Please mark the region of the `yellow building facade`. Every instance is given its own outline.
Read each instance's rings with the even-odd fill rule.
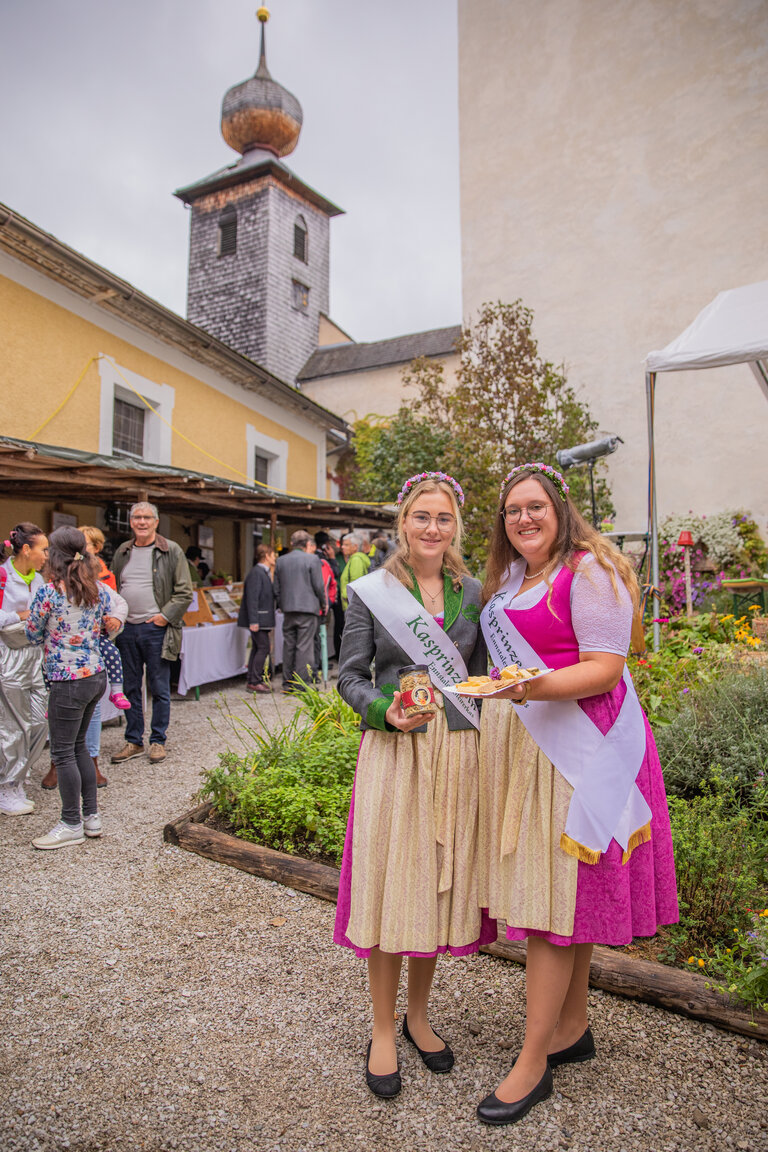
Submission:
[[[212,476],[266,497],[265,484],[284,525],[291,516],[279,499],[286,492],[312,503],[332,495],[328,478],[328,456],[346,442],[346,422],[204,332],[5,208],[0,209],[0,436]],[[103,505],[68,501],[65,486],[55,500],[23,499],[17,487],[11,497],[0,488],[0,531],[28,518],[49,532],[54,511],[109,528]],[[216,567],[234,574],[250,565],[250,533],[232,531],[232,519],[246,516],[233,496],[232,510],[210,522],[215,532]],[[197,542],[198,529],[206,523],[199,511],[170,510],[163,518],[160,528],[184,546]],[[112,501],[120,508],[136,499],[136,491],[126,491],[118,471]],[[275,523],[274,512],[255,524],[257,531]],[[297,510],[293,521],[304,523]]]

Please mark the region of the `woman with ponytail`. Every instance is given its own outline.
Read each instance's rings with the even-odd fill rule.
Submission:
[[[116,631],[121,623],[110,614],[110,600],[107,588],[98,581],[95,562],[87,551],[85,535],[77,528],[63,527],[53,532],[50,539],[47,574],[48,582],[36,594],[26,624],[27,635],[31,644],[43,646],[43,669],[50,688],[48,713],[52,759],[56,763],[62,806],[61,819],[50,832],[32,841],[35,848],[54,849],[83,842],[85,837],[99,837],[103,831],[97,808],[97,789],[94,763],[86,748],[86,732],[95,708],[105,690],[107,681],[99,645],[103,625],[109,631]]]
[[[30,605],[43,581],[39,573],[45,562],[49,542],[40,528],[30,522],[22,522],[13,527],[4,543],[4,553],[10,553],[0,566],[0,812],[10,816],[33,813],[35,804],[27,799],[24,786],[32,768],[42,752],[47,734],[46,718],[47,694],[43,678],[41,654],[32,647],[10,647],[12,635],[16,640],[20,623],[28,618]],[[11,629],[4,638],[4,629]]]

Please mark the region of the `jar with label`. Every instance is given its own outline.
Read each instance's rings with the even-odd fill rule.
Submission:
[[[398,669],[401,698],[401,705],[407,717],[432,713],[436,710],[435,698],[432,685],[426,665],[411,665]]]

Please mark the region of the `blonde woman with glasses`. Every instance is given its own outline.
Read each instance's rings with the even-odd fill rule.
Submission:
[[[430,1026],[428,1002],[438,954],[466,955],[496,937],[496,926],[481,913],[477,893],[478,715],[475,703],[453,695],[444,698],[440,689],[486,669],[486,651],[479,629],[480,583],[468,575],[461,556],[463,491],[455,479],[443,473],[422,473],[408,479],[398,497],[397,548],[380,569],[353,581],[341,648],[338,684],[340,695],[361,715],[363,730],[341,872],[335,941],[367,959],[374,1028],[365,1063],[366,1082],[373,1093],[389,1099],[402,1088],[393,1018],[403,955],[408,957],[408,1001],[402,1032],[431,1072],[447,1073],[455,1062],[449,1044]],[[399,670],[412,665],[426,666],[434,695],[434,708],[425,715],[408,715],[399,688]]]

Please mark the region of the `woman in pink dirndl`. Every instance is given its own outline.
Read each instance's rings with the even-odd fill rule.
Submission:
[[[478,1118],[489,1124],[513,1123],[552,1092],[552,1068],[593,1058],[596,1050],[587,1017],[588,978],[593,944],[625,945],[679,919],[670,825],[662,773],[652,733],[625,667],[633,614],[638,601],[638,583],[629,561],[586,523],[570,499],[564,478],[547,464],[533,463],[514,468],[502,484],[499,513],[492,538],[483,599],[482,627],[495,666],[516,662],[555,670],[483,702],[481,731],[480,896],[492,916],[506,920],[509,940],[527,939],[526,1026],[523,1047],[508,1076],[478,1107]]]

